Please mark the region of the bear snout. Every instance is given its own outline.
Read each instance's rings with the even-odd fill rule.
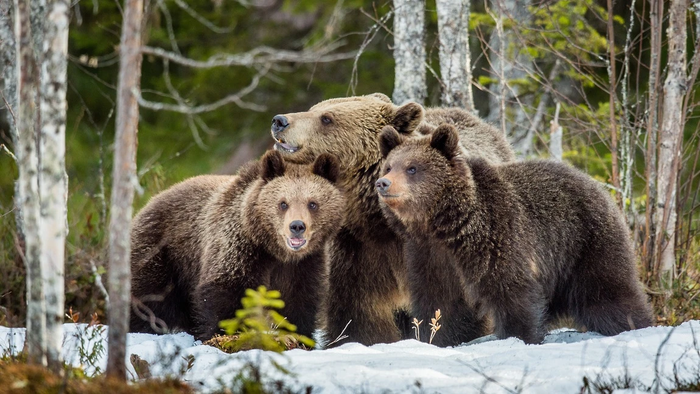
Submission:
[[[279,133],[280,133],[289,126],[289,122],[287,118],[283,115],[277,115],[273,117],[272,122],[271,129],[273,134],[276,139]]]
[[[296,238],[300,237],[305,231],[306,230],[306,226],[304,222],[300,220],[295,220],[290,223],[289,228],[292,235]]]
[[[385,178],[381,178],[376,181],[375,186],[379,193],[383,195],[389,194],[388,193],[388,189],[391,185],[392,183],[389,179]]]

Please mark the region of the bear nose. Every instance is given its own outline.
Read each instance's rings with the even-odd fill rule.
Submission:
[[[305,231],[306,227],[303,221],[300,220],[296,220],[291,222],[289,227],[291,232],[293,236],[298,236],[302,235]]]
[[[386,178],[381,178],[376,181],[375,186],[378,191],[382,194],[386,194],[391,184],[390,180]]]
[[[277,115],[273,117],[272,122],[272,126],[271,126],[273,133],[277,134],[278,133],[282,132],[285,128],[289,126],[289,123],[287,118],[283,115]]]

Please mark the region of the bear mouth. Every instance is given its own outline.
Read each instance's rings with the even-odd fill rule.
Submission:
[[[299,150],[299,147],[289,144],[279,139],[275,139],[276,142],[274,146],[276,150],[285,152],[290,153],[294,153]]]
[[[302,238],[287,238],[287,244],[292,250],[297,251],[301,249],[302,247],[306,245],[307,241],[306,239]]]

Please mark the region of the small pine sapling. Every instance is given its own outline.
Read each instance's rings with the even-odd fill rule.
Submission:
[[[238,310],[234,318],[222,321],[219,324],[229,338],[226,338],[222,341],[211,341],[224,350],[233,352],[250,349],[259,349],[280,352],[293,348],[300,347],[313,348],[315,344],[313,340],[305,336],[296,333],[297,327],[288,321],[277,310],[284,308],[284,301],[280,299],[281,295],[278,290],[267,290],[265,286],[260,286],[257,290],[247,289],[241,301],[243,308]]]

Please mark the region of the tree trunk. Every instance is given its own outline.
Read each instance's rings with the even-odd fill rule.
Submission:
[[[527,121],[527,115],[524,107],[532,106],[533,96],[518,97],[522,93],[517,86],[510,86],[509,81],[528,78],[531,73],[532,66],[530,57],[522,51],[522,45],[519,41],[515,30],[519,24],[527,24],[531,15],[528,9],[531,1],[521,2],[514,0],[490,0],[490,6],[497,19],[497,27],[491,35],[489,42],[490,52],[489,56],[492,72],[492,77],[498,79],[498,83],[491,84],[490,89],[488,122],[495,124],[501,123],[504,132],[511,142],[516,153],[520,158],[524,155],[523,151],[527,144],[525,140],[528,132]],[[513,27],[503,30],[503,19],[511,19]]]
[[[464,108],[471,112],[475,111],[471,86],[471,59],[468,35],[468,31],[470,7],[470,0],[436,0],[440,46],[439,49],[440,69],[443,87],[441,99],[442,105],[447,106]]]
[[[141,63],[142,57],[140,50],[141,42],[141,25],[143,13],[143,0],[125,0],[120,47],[120,65],[117,90],[117,108],[114,162],[109,231],[109,273],[108,278],[110,303],[109,308],[109,335],[107,375],[124,381],[126,377],[126,335],[128,331],[130,304],[130,234],[134,186],[138,181],[136,171],[136,160],[138,109],[137,98],[134,93],[140,86]]]
[[[25,244],[24,259],[27,270],[26,280],[27,284],[27,329],[26,346],[29,362],[46,365],[46,327],[44,293],[42,287],[41,258],[41,240],[39,232],[40,203],[38,185],[38,156],[36,148],[37,114],[36,102],[39,77],[32,41],[29,0],[15,0],[15,34],[17,47],[16,51],[17,55],[16,65],[18,86],[17,115],[18,146],[16,150],[19,170],[19,192],[22,205],[23,225],[25,232]]]
[[[61,358],[61,347],[63,339],[62,325],[64,313],[64,257],[66,230],[66,198],[65,149],[66,102],[69,7],[67,0],[54,0],[50,3],[47,17],[45,21],[43,62],[41,68],[41,91],[40,108],[42,116],[40,147],[41,156],[40,177],[41,212],[40,231],[42,242],[42,272],[44,276],[44,290],[46,298],[47,356],[49,367],[55,372],[60,373],[63,369]]]
[[[651,32],[650,43],[649,86],[649,96],[646,150],[645,157],[646,197],[646,231],[643,252],[644,261],[647,272],[657,276],[658,272],[657,268],[656,237],[657,171],[658,109],[660,59],[662,38],[661,19],[663,12],[663,1],[650,0],[650,24],[649,31]]]
[[[611,142],[612,182],[613,185],[618,191],[620,186],[619,177],[618,148],[618,136],[616,116],[616,67],[615,62],[616,60],[614,35],[613,4],[613,0],[607,0],[608,21],[607,26],[609,57],[608,71],[609,79],[609,117],[611,133]],[[621,194],[617,192],[616,197],[619,204],[621,201]],[[624,208],[624,202],[622,202],[621,208]]]
[[[10,136],[13,147],[16,150],[18,146],[18,138],[16,125],[15,114],[17,111],[17,76],[16,63],[17,59],[16,48],[16,43],[14,37],[14,15],[12,2],[8,1],[0,1],[0,61],[2,61],[3,73],[2,101],[0,101],[0,108],[4,108]],[[13,195],[14,205],[14,213],[18,239],[23,243],[24,235],[21,202],[19,190],[19,181],[15,182],[15,191]]]
[[[552,158],[558,161],[562,161],[563,157],[563,148],[562,144],[563,134],[563,130],[559,122],[560,104],[558,101],[556,104],[555,114],[554,118],[551,123],[550,128],[550,139],[549,146],[550,154]]]
[[[393,100],[396,104],[401,104],[407,101],[414,101],[422,105],[427,95],[425,59],[426,55],[424,44],[425,5],[424,0],[394,0],[394,46],[393,50],[395,62],[395,76]]]
[[[682,116],[683,100],[686,90],[686,42],[687,38],[686,27],[686,13],[688,9],[687,0],[672,0],[669,9],[669,26],[667,31],[668,41],[668,72],[664,87],[663,118],[659,141],[658,172],[657,181],[658,189],[657,230],[656,235],[657,251],[659,262],[659,278],[666,289],[670,289],[674,278],[675,269],[676,207],[677,181],[681,162],[681,146],[683,131]]]

